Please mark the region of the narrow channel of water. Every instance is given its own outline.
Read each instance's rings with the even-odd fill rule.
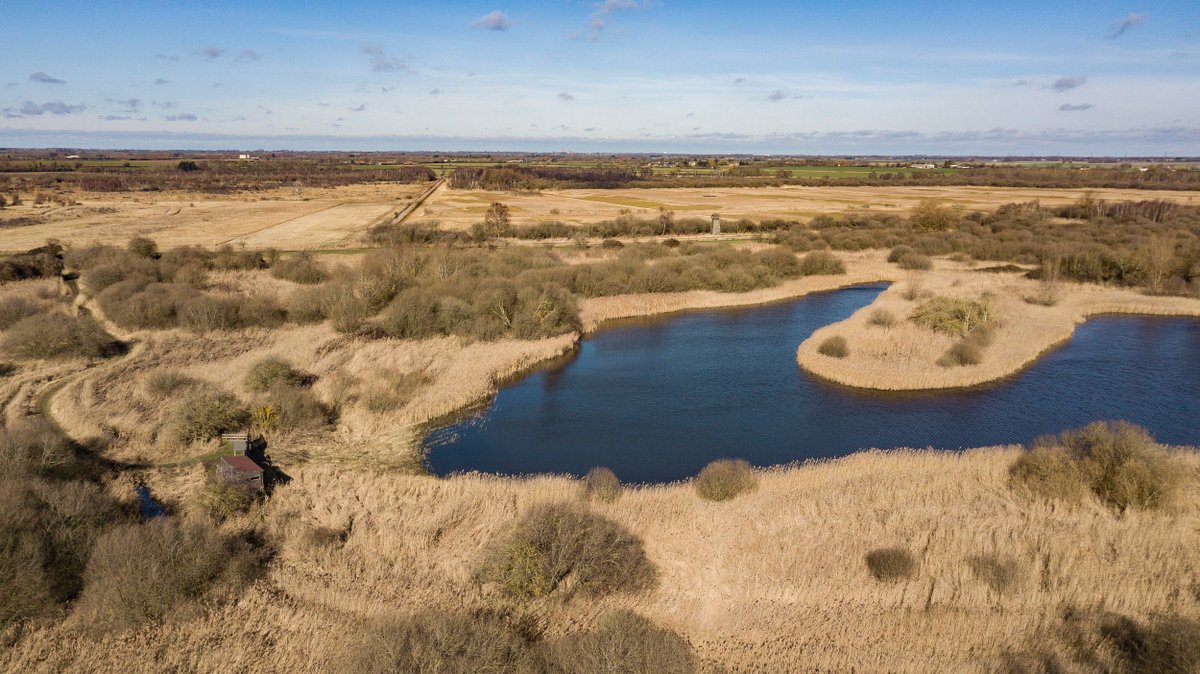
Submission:
[[[1017,376],[979,389],[916,393],[869,393],[821,382],[798,368],[795,348],[817,328],[841,320],[872,301],[883,286],[864,286],[817,294],[786,303],[749,308],[692,313],[606,328],[582,342],[576,358],[554,368],[539,370],[500,391],[485,412],[432,431],[427,438],[429,470],[439,475],[472,470],[505,474],[562,473],[581,475],[595,465],[609,466],[626,482],[663,482],[690,477],[713,458],[738,457],[760,466],[846,455],[862,448],[925,447],[952,449],[1021,442],[1098,419],[1126,419],[1147,427],[1163,443],[1200,445],[1200,320],[1133,316],[1099,316],[1080,326],[1069,344],[1054,351]]]

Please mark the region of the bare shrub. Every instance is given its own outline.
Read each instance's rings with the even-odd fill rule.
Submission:
[[[910,246],[903,243],[892,248],[885,260],[890,263],[897,263],[900,259],[906,255],[914,254],[917,252]]]
[[[1170,500],[1179,485],[1176,467],[1164,448],[1157,444],[1146,430],[1124,421],[1112,422],[1095,422],[1075,431],[1065,431],[1057,436],[1038,438],[1030,450],[1017,459],[1009,470],[1011,484],[1044,496],[1074,500],[1081,492],[1090,491],[1109,507],[1122,512],[1131,507],[1149,509],[1159,508]]]
[[[146,378],[144,385],[145,391],[151,396],[164,398],[176,395],[188,389],[196,387],[203,383],[199,380],[174,370],[166,370],[153,373]]]
[[[868,319],[868,324],[874,326],[888,328],[893,327],[898,321],[894,314],[884,309],[875,309],[870,315]]]
[[[283,259],[271,267],[270,272],[273,277],[303,284],[317,284],[326,280],[327,275],[310,253],[299,253]]]
[[[757,478],[748,462],[741,459],[722,459],[711,462],[701,470],[694,482],[697,493],[703,499],[717,502],[730,500],[741,494],[757,488]]]
[[[605,467],[594,467],[587,472],[581,482],[581,496],[586,500],[596,500],[607,503],[615,501],[621,495],[622,487],[619,479],[613,471]]]
[[[557,673],[588,674],[607,674],[615,672],[652,672],[656,674],[690,674],[698,670],[698,661],[687,642],[675,632],[658,626],[632,611],[620,610],[605,616],[596,630],[560,639],[549,645],[549,671]]]
[[[517,629],[502,615],[492,612],[481,612],[471,615],[461,615],[438,612],[425,612],[414,616],[377,621],[366,629],[363,642],[352,647],[347,658],[339,663],[347,674],[380,674],[437,672],[441,674],[499,674],[507,672],[538,672],[540,668],[531,646],[538,634]]]
[[[913,556],[906,548],[896,547],[874,549],[866,555],[866,563],[871,574],[878,580],[888,582],[908,579],[914,576],[917,570],[917,563]]]
[[[952,208],[945,206],[934,200],[923,200],[910,211],[909,220],[915,230],[922,231],[944,231],[952,229],[960,220],[959,214]]]
[[[335,415],[333,410],[315,397],[311,390],[284,383],[276,383],[270,387],[265,396],[272,420],[272,427],[284,430],[318,430],[332,423]]]
[[[819,250],[807,253],[800,261],[799,271],[801,275],[807,276],[814,275],[837,275],[845,273],[845,264],[835,255],[827,251]]]
[[[84,573],[85,586],[77,610],[88,624],[100,631],[120,631],[153,621],[159,621],[186,603],[202,598],[224,582],[232,583],[247,577],[257,564],[253,551],[240,541],[225,536],[211,525],[198,521],[178,522],[173,518],[160,517],[145,523],[120,525],[99,536]]]
[[[61,432],[42,416],[29,417],[0,428],[0,475],[12,478],[19,476],[69,476],[76,463],[76,457],[69,441]]]
[[[73,317],[55,313],[33,315],[22,319],[10,327],[2,342],[4,351],[19,358],[34,359],[46,359],[80,357],[85,358],[100,358],[113,356],[121,352],[122,345],[94,321],[85,317]]]
[[[6,472],[4,479],[0,479],[0,529],[3,533],[3,541],[0,545],[0,628],[16,622],[44,617],[57,612],[63,603],[75,597],[82,586],[82,574],[96,537],[102,529],[121,516],[121,509],[98,485],[83,481],[49,482]]]
[[[826,356],[840,359],[849,356],[849,350],[848,343],[845,337],[839,335],[829,337],[822,341],[818,348],[819,353]]]
[[[933,262],[929,257],[913,252],[902,255],[896,262],[897,266],[902,269],[927,271],[933,269]]]
[[[42,309],[38,302],[17,296],[11,296],[0,299],[0,330],[5,330],[24,318],[40,313]]]
[[[243,383],[247,390],[255,392],[264,392],[278,384],[298,386],[304,383],[306,379],[304,375],[293,367],[289,362],[281,358],[271,356],[259,360],[248,371]]]
[[[1061,499],[1070,502],[1078,502],[1087,492],[1082,475],[1076,462],[1065,452],[1053,447],[1035,446],[1019,457],[1009,468],[1009,481],[1012,486],[1038,496]]]
[[[181,442],[191,442],[215,439],[225,432],[244,427],[249,419],[249,414],[236,396],[223,390],[205,389],[190,394],[177,405],[172,416],[171,424],[174,437]]]
[[[975,577],[988,585],[991,589],[1000,594],[1006,594],[1020,585],[1024,578],[1025,571],[1020,561],[1012,557],[994,553],[982,555],[977,555],[970,558],[968,563]]]
[[[975,365],[981,363],[983,359],[983,349],[977,344],[968,339],[963,339],[949,348],[936,362],[939,366],[944,368]]]
[[[139,257],[149,259],[155,259],[159,257],[158,247],[155,241],[145,237],[138,236],[133,238],[128,242],[127,247],[128,252]]]
[[[975,301],[943,297],[936,297],[915,308],[911,316],[912,322],[933,331],[957,337],[963,337],[989,322],[991,313],[989,305],[986,301]]]
[[[207,478],[196,490],[192,497],[192,507],[218,523],[246,512],[252,507],[257,498],[257,494],[245,485],[227,483],[210,473]]]
[[[239,324],[239,303],[232,299],[220,298],[209,296],[199,296],[183,304],[178,310],[178,319],[180,326],[199,333],[221,330],[231,330],[237,328]]]
[[[657,572],[645,555],[641,540],[617,523],[589,512],[582,507],[569,504],[536,505],[524,515],[510,535],[492,547],[476,576],[481,582],[496,582],[506,594],[519,598],[542,597],[561,589],[568,597],[576,593],[592,596],[600,596],[618,592],[633,592],[648,589],[657,582]]]

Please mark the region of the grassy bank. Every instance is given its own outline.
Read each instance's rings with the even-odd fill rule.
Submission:
[[[1200,299],[1154,296],[1127,289],[1061,282],[1048,289],[1045,283],[1025,278],[1024,269],[991,272],[946,260],[936,260],[931,271],[902,271],[897,282],[868,306],[841,322],[819,329],[798,347],[797,362],[806,370],[825,379],[852,387],[886,390],[917,390],[965,387],[988,383],[1012,375],[1033,363],[1040,355],[1069,340],[1076,326],[1095,314],[1123,314],[1200,316]],[[988,306],[987,322],[971,335],[932,328],[912,320],[915,311],[942,298]],[[833,358],[820,352],[822,343],[839,336],[846,341],[847,354]]]

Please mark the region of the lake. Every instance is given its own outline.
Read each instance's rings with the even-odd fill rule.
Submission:
[[[1162,443],[1200,445],[1200,321],[1192,318],[1100,316],[1078,327],[1072,340],[1013,377],[974,389],[907,393],[863,391],[824,382],[798,368],[796,347],[819,327],[842,320],[873,301],[884,285],[852,287],[765,306],[697,312],[607,326],[581,342],[576,356],[538,370],[501,389],[487,408],[431,431],[426,438],[428,468],[437,475],[468,471],[518,475],[537,473],[582,474],[594,466],[608,466],[625,482],[662,482],[688,478],[713,459],[733,457],[761,466],[846,455],[863,448],[928,447],[955,449],[1017,443],[1100,419],[1125,419],[1148,428]]]

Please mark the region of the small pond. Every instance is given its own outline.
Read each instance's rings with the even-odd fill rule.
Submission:
[[[699,312],[609,326],[583,341],[574,357],[538,370],[500,390],[487,409],[431,431],[427,438],[429,470],[439,475],[472,470],[502,474],[561,473],[581,475],[594,466],[608,466],[625,482],[660,482],[688,478],[713,459],[737,456],[760,466],[846,455],[862,448],[927,447],[954,449],[1027,442],[1038,436],[1100,419],[1126,419],[1146,427],[1163,443],[1200,445],[1200,321],[1188,318],[1101,316],[1079,326],[1073,339],[1014,377],[977,389],[913,393],[879,393],[846,388],[821,381],[801,370],[794,359],[797,346],[817,328],[842,320],[872,301],[884,286],[858,286],[766,306]]]

